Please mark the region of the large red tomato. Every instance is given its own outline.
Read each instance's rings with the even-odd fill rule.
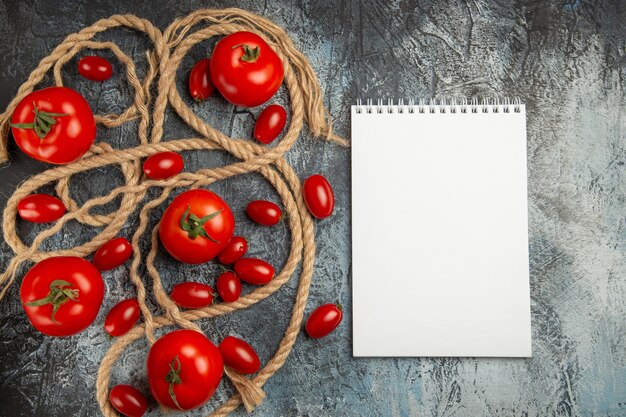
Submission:
[[[27,154],[35,159],[54,164],[64,164],[72,162],[80,158],[91,146],[96,136],[96,126],[94,117],[88,103],[78,92],[66,87],[49,87],[29,94],[19,103],[14,112],[11,119],[12,133],[17,145]]]
[[[52,336],[68,336],[78,333],[88,327],[96,318],[104,296],[104,283],[99,271],[89,262],[79,257],[51,257],[39,262],[29,270],[23,280],[20,291],[20,295],[23,306],[30,321],[36,329],[45,334]]]
[[[195,189],[183,193],[174,199],[163,214],[159,232],[161,241],[166,249],[173,257],[182,262],[193,264],[208,262],[220,253],[229,242],[233,234],[235,223],[234,217],[228,205],[218,196],[213,192],[203,189]]]
[[[184,329],[171,332],[158,339],[150,349],[147,359],[147,372],[150,388],[153,396],[161,406],[173,409],[190,410],[199,407],[209,400],[217,388],[223,373],[223,360],[217,347],[207,338],[197,331]]]
[[[261,37],[251,32],[241,31],[227,36],[218,42],[213,51],[210,62],[210,72],[213,83],[224,98],[233,104],[245,107],[252,107],[260,105],[266,102],[276,93],[283,81],[284,75],[284,69],[281,59]]]

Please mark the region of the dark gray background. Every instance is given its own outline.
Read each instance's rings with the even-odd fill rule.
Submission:
[[[262,14],[283,26],[310,60],[321,81],[324,97],[339,133],[349,137],[349,105],[359,98],[389,98],[519,96],[526,102],[528,114],[529,216],[533,346],[533,359],[352,359],[350,310],[336,333],[321,342],[301,336],[286,364],[265,386],[268,396],[255,416],[324,416],[347,415],[384,416],[626,416],[626,337],[625,138],[626,4],[622,1],[324,1],[158,2],[146,1],[0,1],[0,105],[3,109],[37,63],[67,35],[114,13],[134,13],[164,29],[173,19],[202,7],[238,6]],[[100,414],[95,398],[95,380],[99,362],[111,343],[101,329],[106,310],[133,291],[125,266],[104,274],[109,293],[94,325],[80,335],[64,339],[45,337],[33,330],[20,307],[16,284],[0,306],[0,416],[88,416]],[[337,207],[334,216],[315,225],[319,253],[307,313],[316,305],[337,300],[350,306],[349,151],[303,134],[288,158],[302,178],[319,171],[328,176],[336,189]],[[246,338],[256,347],[264,363],[273,355],[290,314],[297,276],[277,294],[248,310],[200,324],[215,342],[230,333]],[[210,186],[231,203],[238,222],[237,230],[251,238],[251,252],[282,266],[288,246],[285,224],[270,230],[253,226],[242,213],[246,203],[253,198],[277,198],[269,186],[254,173]],[[119,75],[101,85],[79,79],[74,59],[65,69],[65,82],[83,93],[97,112],[120,111],[131,101],[128,87]],[[235,110],[216,97],[194,110],[230,136],[249,137],[258,111]],[[11,163],[1,167],[0,201],[3,205],[21,180],[47,167],[24,156],[11,144]],[[133,383],[147,393],[144,366],[146,344],[142,341],[129,348],[113,374],[113,383]],[[82,174],[72,181],[72,195],[81,202],[122,182],[115,167]],[[167,288],[188,278],[214,283],[216,266],[182,266],[161,252],[158,264]],[[114,40],[135,57],[143,74],[142,54],[147,42],[129,31],[115,30],[97,38]],[[99,129],[99,139],[118,147],[136,144],[136,123],[116,129]],[[232,160],[219,153],[185,153],[188,169],[220,165]],[[82,241],[96,231],[71,223],[47,247]],[[212,41],[192,49],[178,76],[183,90],[189,67],[211,51]],[[166,121],[166,139],[191,135],[172,114]],[[225,382],[211,402],[193,416],[205,415],[233,391]],[[2,242],[1,264],[5,267],[13,253]],[[133,216],[121,233],[130,237],[138,221]],[[27,241],[40,229],[19,224]],[[394,297],[381,276],[381,297]],[[380,259],[385,262],[419,262],[415,260]],[[275,102],[287,103],[282,89]],[[163,207],[152,213],[156,220]],[[159,412],[152,404],[150,416]]]

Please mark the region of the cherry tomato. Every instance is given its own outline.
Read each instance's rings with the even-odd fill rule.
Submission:
[[[146,159],[143,165],[143,170],[147,177],[157,180],[160,179],[166,179],[178,174],[184,169],[184,162],[182,156],[175,152],[162,152],[153,155]]]
[[[246,209],[248,216],[254,221],[262,225],[269,226],[275,225],[281,220],[282,212],[279,206],[272,202],[263,200],[257,200],[249,203]]]
[[[326,178],[321,175],[317,174],[309,177],[304,181],[303,187],[304,199],[309,212],[316,218],[320,219],[328,217],[333,213],[334,207],[334,194],[332,188]]]
[[[45,194],[33,194],[21,199],[18,203],[17,207],[19,216],[24,220],[35,223],[45,223],[54,221],[62,217],[66,210],[65,206],[61,200],[53,196]]]
[[[31,323],[38,331],[51,336],[68,336],[78,333],[88,327],[96,318],[104,296],[104,283],[99,271],[89,262],[79,257],[51,257],[41,261],[31,268],[25,276],[21,284],[20,293],[22,304]]]
[[[94,265],[101,271],[110,270],[116,268],[126,262],[131,256],[133,251],[130,243],[125,237],[119,237],[111,240],[102,245],[96,252],[94,255],[93,260]]]
[[[234,267],[235,273],[239,279],[250,284],[261,285],[267,284],[273,279],[275,271],[273,267],[268,263],[262,260],[254,258],[243,258],[235,262]]]
[[[260,369],[260,361],[258,356],[254,349],[249,344],[243,340],[232,336],[227,336],[218,347],[225,364],[236,371],[242,374],[252,374],[256,372]]]
[[[112,76],[112,65],[107,59],[97,56],[88,56],[81,58],[78,64],[78,70],[80,75],[90,80],[102,82],[108,79]]]
[[[197,62],[192,69],[189,78],[189,93],[196,102],[203,102],[213,93],[214,87],[211,80],[210,69],[210,58],[204,58]]]
[[[185,308],[201,308],[212,304],[214,293],[212,288],[208,285],[197,282],[186,282],[175,285],[171,293],[172,300],[178,305]]]
[[[38,160],[54,164],[66,164],[79,159],[91,146],[96,136],[96,126],[93,114],[86,100],[78,92],[66,87],[50,87],[30,93],[18,104],[11,118],[12,134],[18,146],[31,157]]]
[[[285,127],[287,114],[285,110],[282,106],[274,104],[267,107],[261,112],[256,122],[254,132],[254,137],[260,142],[264,144],[269,144],[278,137]]]
[[[248,249],[248,245],[246,239],[240,236],[234,236],[230,241],[223,251],[219,254],[218,259],[219,262],[225,265],[228,265],[233,263],[237,260],[244,256]]]
[[[227,204],[218,196],[214,193],[204,189],[195,189],[183,193],[174,199],[163,214],[159,231],[161,241],[168,252],[176,259],[182,262],[193,264],[208,262],[220,253],[227,245],[233,234],[235,222],[233,214]]]
[[[311,338],[321,338],[326,336],[332,332],[341,322],[343,316],[341,306],[334,304],[326,304],[319,307],[313,311],[307,320],[305,327],[306,331]]]
[[[147,410],[148,402],[145,396],[140,391],[129,385],[116,385],[111,390],[109,394],[109,400],[112,406],[119,412],[128,417],[140,417],[144,415]]]
[[[151,391],[153,396],[159,404],[170,409],[189,410],[196,408],[206,403],[214,393],[219,383],[223,373],[223,362],[220,352],[208,338],[198,331],[184,329],[171,332],[158,339],[150,349],[147,359],[147,374]]]
[[[131,298],[122,301],[115,305],[109,312],[106,317],[104,327],[106,332],[111,336],[115,337],[123,335],[133,327],[139,318],[140,314],[140,308],[136,298]]]
[[[219,295],[225,302],[233,302],[239,299],[242,289],[241,283],[239,279],[233,272],[227,271],[219,275],[216,282],[216,288]]]
[[[250,32],[240,31],[229,35],[220,40],[216,45],[211,56],[210,71],[213,84],[226,100],[237,106],[252,107],[260,105],[266,102],[276,93],[283,81],[284,75],[283,63],[276,53],[271,48],[260,36]]]

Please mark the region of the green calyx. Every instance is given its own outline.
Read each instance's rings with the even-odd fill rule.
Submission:
[[[53,309],[51,319],[55,324],[60,325],[61,323],[57,322],[55,318],[55,314],[61,306],[69,301],[78,301],[79,290],[70,288],[74,284],[63,280],[55,280],[50,283],[50,290],[47,296],[43,298],[25,303],[28,306],[36,307],[51,304],[53,305]]]
[[[32,123],[18,124],[11,124],[12,127],[22,129],[33,129],[37,135],[40,139],[44,139],[47,134],[49,133],[52,128],[58,121],[56,118],[61,117],[68,116],[68,114],[53,113],[49,112],[41,111],[39,109],[33,101],[33,113],[36,115]]]
[[[182,383],[180,376],[182,366],[178,356],[176,356],[169,365],[170,369],[168,373],[165,377],[165,380],[169,385],[168,391],[171,398],[175,405],[181,410],[183,410],[179,404],[177,400],[176,396],[174,392],[174,386]]]
[[[213,242],[219,244],[220,242],[214,239],[208,234],[204,228],[204,224],[219,215],[223,210],[222,208],[218,211],[210,214],[201,218],[190,212],[190,208],[189,205],[180,220],[180,226],[184,231],[188,232],[188,237],[193,240],[199,236],[207,238]]]
[[[233,46],[233,50],[234,49],[241,46],[244,48],[244,53],[241,57],[241,61],[246,62],[252,63],[256,62],[259,56],[260,50],[258,46],[254,47],[255,48],[250,48],[250,46],[246,44],[240,44]]]

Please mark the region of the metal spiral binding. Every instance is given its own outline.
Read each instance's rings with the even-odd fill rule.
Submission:
[[[512,113],[521,113],[522,100],[518,97],[512,98],[477,98],[475,97],[470,99],[466,98],[435,98],[414,100],[409,98],[407,102],[403,99],[398,99],[395,105],[392,99],[385,101],[378,98],[375,103],[372,99],[368,99],[364,102],[360,99],[356,100],[355,112],[358,114],[364,113],[375,114],[410,114],[417,113],[421,114],[428,113]]]

